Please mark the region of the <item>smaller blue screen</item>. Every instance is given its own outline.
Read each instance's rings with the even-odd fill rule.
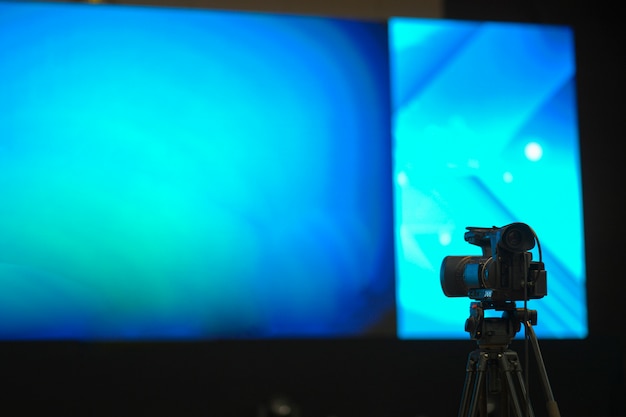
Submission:
[[[465,227],[500,227],[513,222],[527,223],[535,230],[540,241],[548,279],[548,295],[538,300],[530,300],[528,307],[538,311],[537,335],[546,338],[584,338],[587,333],[583,220],[576,106],[574,43],[572,29],[562,26],[396,18],[390,21],[391,69],[393,105],[393,120],[398,322],[399,336],[404,339],[447,338],[467,338],[464,328],[471,300],[467,298],[446,298],[440,284],[440,267],[444,257],[450,255],[481,255],[481,249],[464,241]],[[533,260],[539,260],[536,248]]]
[[[379,325],[395,318],[387,26],[381,23],[295,16],[152,8],[56,4],[0,3],[0,339],[51,339],[116,340],[311,337],[345,337],[384,332],[393,335],[396,327]]]

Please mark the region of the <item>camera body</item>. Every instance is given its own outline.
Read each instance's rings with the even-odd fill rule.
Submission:
[[[497,305],[512,301],[543,298],[547,293],[547,276],[543,262],[533,261],[530,251],[535,245],[536,235],[529,226],[523,223],[514,223],[501,227],[482,228],[478,227],[468,227],[464,237],[468,243],[481,247],[483,256],[446,256],[442,262],[440,274],[441,283],[444,294],[449,297],[461,297],[466,296],[472,299],[491,302]]]

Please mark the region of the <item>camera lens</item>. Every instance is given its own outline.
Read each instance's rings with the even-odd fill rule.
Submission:
[[[467,296],[468,289],[464,281],[464,270],[467,263],[471,260],[471,256],[446,256],[442,262],[440,273],[440,277],[442,289],[445,295],[449,297],[462,297]]]

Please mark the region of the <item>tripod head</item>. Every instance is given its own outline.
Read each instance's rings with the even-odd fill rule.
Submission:
[[[470,335],[472,339],[477,340],[478,347],[489,349],[505,350],[521,328],[521,322],[530,322],[531,325],[535,325],[537,321],[537,311],[520,308],[516,308],[515,301],[508,301],[501,303],[497,303],[482,300],[470,303],[470,317],[466,320],[465,329]],[[503,312],[500,318],[485,318],[485,311],[491,309]]]

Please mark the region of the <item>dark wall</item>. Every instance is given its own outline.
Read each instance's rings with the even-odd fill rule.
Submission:
[[[265,416],[269,401],[276,396],[288,396],[302,416],[395,416],[455,416],[463,384],[467,354],[476,347],[473,341],[402,341],[383,339],[375,340],[323,340],[232,342],[169,344],[0,343],[0,412],[10,415],[117,416],[121,415],[180,416]],[[384,2],[276,1],[259,4],[252,2],[190,2],[186,5],[261,10],[385,18],[391,15],[520,21],[571,24],[575,30],[577,50],[580,133],[584,199],[590,335],[586,340],[550,340],[540,342],[552,388],[563,416],[626,416],[624,369],[626,361],[624,260],[626,252],[624,219],[624,167],[625,105],[623,25],[616,21],[612,10],[569,2],[512,2],[503,7],[500,2],[471,1]],[[532,362],[529,372],[529,386],[538,415],[544,415],[542,391]],[[541,198],[528,189],[529,195],[542,205]],[[522,353],[524,346],[515,341],[513,348]]]

